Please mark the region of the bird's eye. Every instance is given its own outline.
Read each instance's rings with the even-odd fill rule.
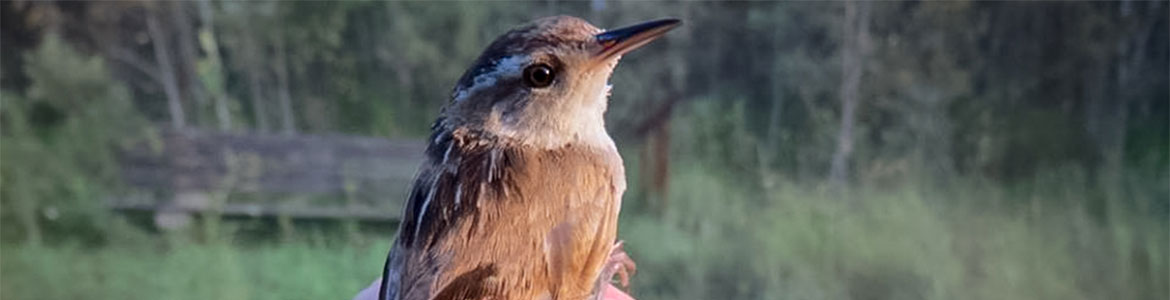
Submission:
[[[545,64],[537,64],[527,67],[524,71],[524,78],[526,82],[530,87],[541,88],[551,85],[555,78],[555,74],[552,68]]]

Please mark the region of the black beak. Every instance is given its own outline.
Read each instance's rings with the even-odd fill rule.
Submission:
[[[639,24],[606,31],[595,36],[598,43],[602,45],[603,49],[597,54],[597,60],[602,61],[619,56],[638,48],[663,35],[667,32],[681,25],[681,21],[677,19],[660,19]]]

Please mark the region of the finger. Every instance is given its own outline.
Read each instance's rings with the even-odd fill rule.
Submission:
[[[605,300],[635,300],[634,298],[619,289],[611,284],[606,284],[603,298]]]

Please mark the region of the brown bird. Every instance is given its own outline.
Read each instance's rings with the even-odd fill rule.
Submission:
[[[576,17],[559,16],[540,19],[505,33],[490,44],[458,82],[451,99],[433,125],[425,162],[421,167],[405,207],[398,235],[387,258],[379,299],[585,299],[595,294],[624,265],[620,244],[615,244],[618,215],[625,182],[622,160],[603,123],[610,87],[607,80],[622,55],[660,36],[681,23],[673,19],[653,21],[605,32]]]

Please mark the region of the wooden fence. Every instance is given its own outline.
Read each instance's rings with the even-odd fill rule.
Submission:
[[[165,227],[183,225],[191,213],[210,211],[230,216],[285,216],[295,218],[344,218],[388,221],[396,219],[412,179],[423,158],[424,142],[415,140],[393,140],[369,137],[223,133],[194,130],[167,131],[120,154],[123,179],[135,192],[108,202],[113,209],[125,211],[147,211],[156,213],[156,223]]]

